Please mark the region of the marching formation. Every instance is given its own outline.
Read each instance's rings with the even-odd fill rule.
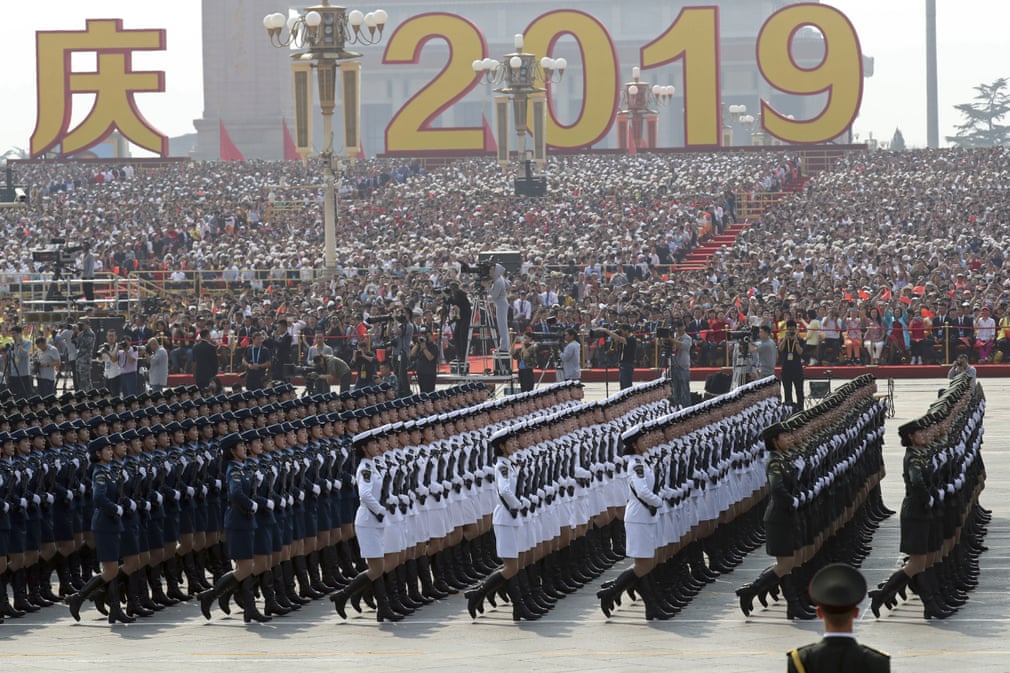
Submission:
[[[876,385],[872,376],[864,375],[840,387],[816,406],[767,427],[763,433],[768,455],[766,467],[768,498],[764,519],[767,553],[777,560],[755,580],[737,590],[742,612],[750,615],[755,597],[766,607],[768,595],[776,597],[780,588],[787,602],[787,619],[813,619],[816,615],[807,588],[813,575],[828,564],[842,562],[858,567],[869,552],[872,535],[878,524],[893,513],[884,506],[879,484],[885,473],[882,452],[886,409],[883,401],[874,400]]]
[[[429,603],[463,591],[472,619],[504,599],[515,620],[535,620],[626,556],[634,563],[596,593],[608,619],[627,596],[641,597],[646,619],[670,619],[707,585],[763,543],[776,562],[736,592],[744,615],[784,593],[788,619],[813,618],[808,582],[820,568],[839,562],[860,565],[878,523],[892,514],[882,503],[884,404],[870,375],[845,384],[814,407],[788,416],[774,378],[761,379],[686,409],[671,404],[667,378],[633,386],[600,401],[584,403],[581,384],[569,381],[491,400],[480,382],[397,399],[389,385],[296,397],[290,385],[205,397],[193,386],[112,399],[103,391],[21,399],[3,398],[0,433],[0,617],[17,617],[64,600],[76,621],[89,600],[112,623],[126,623],[195,597],[206,619],[237,604],[246,623],[267,621],[329,594],[338,615],[371,606],[378,621],[399,621]],[[922,598],[925,617],[946,618],[962,605],[977,582],[988,512],[977,503],[986,476],[980,453],[985,402],[980,386],[961,375],[923,417],[901,426],[906,494],[901,513],[903,568],[870,593],[872,612],[895,607],[908,586]]]
[[[985,399],[982,389],[967,374],[960,374],[924,416],[901,425],[899,432],[905,451],[903,466],[905,494],[901,510],[901,552],[908,555],[904,565],[870,594],[872,611],[878,618],[881,607],[897,608],[899,595],[904,600],[906,587],[912,588],[922,600],[924,618],[947,618],[968,601],[968,592],[977,586],[979,572],[978,557],[987,548],[982,543],[992,514],[981,507],[978,500],[985,483],[985,469],[980,452],[982,440]]]

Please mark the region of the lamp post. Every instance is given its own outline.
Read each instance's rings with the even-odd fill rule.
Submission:
[[[676,88],[671,85],[654,85],[650,87],[648,82],[640,80],[640,67],[634,66],[632,70],[632,80],[622,85],[622,93],[621,108],[618,113],[618,132],[619,148],[633,152],[642,147],[656,147],[658,112],[650,108],[670,104]]]
[[[381,9],[366,13],[330,4],[329,0],[322,0],[321,4],[306,8],[299,15],[289,17],[280,12],[267,15],[262,21],[272,45],[279,48],[295,47],[298,51],[291,53],[295,112],[295,142],[297,150],[304,162],[312,150],[312,115],[313,99],[311,69],[316,69],[325,148],[317,156],[322,160],[324,180],[324,260],[327,271],[332,272],[336,269],[336,233],[335,184],[339,167],[333,145],[333,115],[336,102],[337,72],[340,71],[345,146],[343,153],[353,161],[360,145],[360,61],[361,54],[345,50],[345,46],[354,44],[373,45],[381,41],[388,14]]]
[[[533,139],[533,158],[541,168],[546,156],[545,128],[546,124],[546,83],[561,81],[568,63],[564,58],[555,59],[545,56],[538,60],[536,55],[524,51],[524,36],[518,33],[514,37],[514,52],[505,55],[503,61],[488,58],[472,61],[472,69],[488,83],[497,87],[493,91],[500,95],[495,98],[496,116],[496,139],[498,146],[498,159],[503,168],[509,164],[508,123],[508,102],[512,103],[515,133],[518,138],[519,157],[526,161],[527,128],[532,121]],[[528,105],[532,102],[532,120],[528,118]]]
[[[742,117],[747,114],[747,106],[742,104],[732,104],[727,106],[723,103],[723,110],[722,147],[733,147],[733,129],[732,124],[735,122],[740,122]]]

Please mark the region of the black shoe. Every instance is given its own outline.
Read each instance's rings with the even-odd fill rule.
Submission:
[[[253,621],[263,623],[271,621],[271,617],[263,615],[257,608],[253,591],[253,577],[249,576],[242,580],[240,587],[243,609],[243,621],[247,624]]]

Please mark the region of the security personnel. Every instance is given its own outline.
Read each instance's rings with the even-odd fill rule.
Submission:
[[[817,615],[824,620],[825,634],[821,641],[791,650],[787,655],[787,672],[792,673],[818,673],[830,671],[837,673],[888,673],[890,669],[890,657],[885,653],[858,643],[853,634],[853,622],[860,612],[858,606],[866,594],[866,582],[859,571],[843,562],[826,566],[816,573],[810,585],[810,595],[817,608]]]

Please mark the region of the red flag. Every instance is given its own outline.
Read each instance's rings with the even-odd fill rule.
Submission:
[[[367,158],[364,151],[363,146],[363,142],[359,136],[359,143],[357,160],[363,161]]]
[[[627,132],[627,139],[626,137],[628,154],[631,155],[637,155],[637,149],[634,136],[633,125],[630,121],[626,126]]]
[[[884,288],[881,295],[881,299],[885,301],[891,300],[893,295],[889,288]]]
[[[224,161],[244,161],[244,156],[231,139],[223,123],[223,119],[219,123],[219,145],[220,159]]]
[[[286,161],[297,161],[301,159],[300,155],[298,154],[294,140],[285,119],[282,119],[283,133],[283,159]]]
[[[483,150],[487,153],[497,154],[497,143],[493,132],[485,115],[482,114],[483,147]]]

